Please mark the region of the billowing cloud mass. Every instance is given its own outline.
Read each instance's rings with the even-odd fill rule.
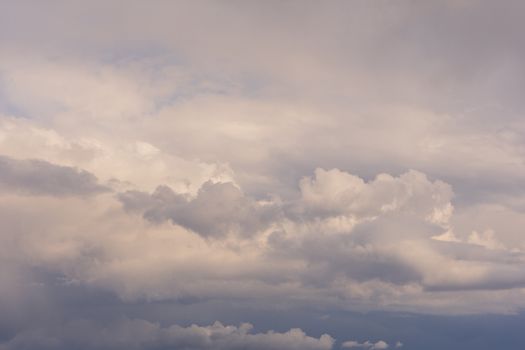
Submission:
[[[168,220],[192,230],[206,237],[211,236],[223,236],[229,232],[237,232],[241,234],[252,235],[267,227],[273,220],[277,213],[272,204],[259,204],[254,200],[245,196],[233,183],[213,183],[208,181],[202,185],[195,198],[187,199],[184,195],[174,193],[169,187],[160,186],[150,195],[135,191],[128,191],[118,196],[124,204],[124,208],[133,211],[139,210],[143,212],[144,219],[154,222]]]
[[[525,86],[522,2],[441,1],[437,2],[385,1],[280,2],[140,1],[22,1],[0,3],[0,349],[388,349],[402,347],[408,349],[523,349],[522,315],[525,308],[525,128],[523,91]]]

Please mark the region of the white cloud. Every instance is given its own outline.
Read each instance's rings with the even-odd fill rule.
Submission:
[[[210,326],[203,326],[193,325],[186,327],[175,325],[163,327],[156,323],[138,319],[131,320],[124,319],[105,328],[88,321],[77,320],[64,325],[59,329],[45,329],[22,332],[6,343],[0,343],[0,350],[15,350],[36,347],[40,349],[132,349],[153,349],[166,348],[204,350],[233,350],[237,349],[252,350],[331,350],[334,342],[333,338],[326,333],[318,338],[308,336],[300,329],[295,328],[283,333],[271,331],[264,333],[253,333],[251,324],[246,323],[239,326],[226,326],[218,322]]]
[[[452,213],[453,208],[451,203],[452,191],[450,185],[440,181],[431,182],[423,173],[412,170],[396,178],[388,174],[380,174],[374,180],[367,183],[357,176],[334,169],[328,171],[318,168],[315,172],[315,178],[302,178],[300,185],[303,203],[307,210],[312,211],[314,216],[317,212],[324,212],[331,216],[346,215],[361,218],[372,218],[393,212],[412,212],[430,222],[446,226]]]
[[[473,231],[468,237],[467,243],[480,245],[485,247],[489,249],[505,249],[505,247],[502,243],[498,241],[493,230],[489,229],[481,233],[476,232],[478,231]]]
[[[370,350],[378,350],[385,349],[389,348],[389,344],[384,341],[380,340],[376,342],[374,342],[366,341],[362,343],[360,343],[356,341],[347,341],[343,342],[342,347],[343,348],[362,348]],[[397,348],[397,343],[396,346]]]
[[[0,121],[0,146],[2,150],[2,155],[20,159],[38,159],[59,165],[81,168],[93,173],[103,182],[108,183],[120,190],[129,189],[152,190],[157,187],[159,183],[171,186],[179,190],[194,193],[205,182],[209,180],[217,182],[233,181],[232,172],[226,163],[203,162],[196,159],[190,160],[174,155],[163,152],[153,145],[146,142],[115,135],[104,135],[104,133],[95,133],[88,136],[77,137],[66,130],[60,130],[42,126],[28,119],[9,117],[4,116]]]

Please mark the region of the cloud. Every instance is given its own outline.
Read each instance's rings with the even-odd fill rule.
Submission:
[[[104,328],[90,321],[73,321],[64,325],[59,329],[26,331],[18,334],[11,340],[0,345],[1,350],[15,350],[31,348],[48,349],[122,349],[181,349],[206,350],[331,350],[334,342],[333,338],[326,333],[318,338],[308,336],[300,329],[292,329],[287,332],[282,333],[271,331],[264,333],[253,333],[251,324],[245,323],[238,326],[225,326],[218,321],[210,326],[193,325],[186,327],[172,325],[168,327],[163,327],[156,323],[138,319],[125,319]]]
[[[495,234],[493,230],[486,230],[485,232],[481,233],[474,231],[469,235],[468,239],[468,243],[480,245],[485,247],[489,249],[505,249],[505,246],[495,238]]]
[[[88,2],[74,4],[60,0],[45,4],[22,1],[0,3],[0,192],[0,308],[0,336],[19,330],[37,343],[74,347],[60,330],[43,327],[50,319],[76,319],[75,313],[84,301],[83,287],[110,296],[93,306],[92,314],[142,314],[163,324],[150,334],[169,333],[165,316],[173,305],[192,305],[184,325],[199,321],[199,311],[215,315],[208,319],[241,320],[248,308],[254,325],[263,318],[261,310],[284,310],[289,318],[277,319],[275,329],[290,329],[309,309],[332,317],[332,311],[381,311],[441,314],[517,313],[525,307],[525,243],[522,232],[525,222],[525,130],[523,92],[525,87],[522,2],[443,1],[439,2],[387,1],[279,2],[249,2],[219,5],[213,2]],[[88,327],[95,334],[118,333],[116,326],[99,327],[96,320]],[[33,293],[39,295],[38,319],[32,321]],[[53,287],[72,295],[67,301],[55,295]],[[393,339],[383,327],[380,332],[373,339]],[[200,332],[212,332],[209,327],[195,328]],[[76,333],[71,325],[64,332]]]
[[[80,170],[72,167],[55,165],[42,160],[23,160],[15,159],[4,156],[0,156],[0,189],[8,192],[12,191],[26,194],[37,195],[67,196],[78,195],[88,195],[110,191],[108,187],[99,184],[97,178],[92,174],[84,170]]]
[[[350,310],[395,310],[437,313],[511,312],[524,305],[519,297],[524,281],[522,252],[505,249],[491,249],[468,242],[468,235],[459,235],[456,242],[437,242],[433,237],[443,232],[454,230],[449,219],[452,194],[450,187],[442,182],[429,180],[425,175],[415,172],[393,176],[384,174],[368,181],[340,170],[317,170],[337,176],[332,180],[353,178],[360,186],[350,186],[346,181],[338,182],[344,197],[323,189],[315,174],[300,183],[312,184],[320,196],[339,205],[339,210],[320,211],[302,194],[300,185],[296,194],[286,199],[256,200],[231,183],[206,182],[196,193],[177,192],[163,185],[152,193],[137,191],[122,192],[115,196],[95,196],[91,198],[6,196],[0,198],[1,219],[7,230],[0,236],[6,263],[28,269],[37,266],[54,272],[66,281],[110,292],[131,303],[144,299],[158,301],[194,300],[199,303],[208,301],[229,302],[253,301],[258,309],[282,300],[294,307],[307,307],[311,302],[322,308],[338,307]],[[489,303],[496,296],[505,302]],[[21,218],[32,217],[21,226]],[[350,189],[356,190],[357,194],[347,195]]]
[[[219,237],[224,236],[231,232],[238,233],[245,236],[252,236],[270,225],[277,218],[278,210],[271,204],[262,204],[244,195],[239,188],[232,183],[217,183],[207,182],[202,185],[194,199],[187,196],[175,193],[170,187],[160,186],[151,194],[135,191],[130,191],[120,194],[119,198],[125,209],[132,211],[140,211],[147,220],[154,222],[161,222],[169,219],[174,223],[195,231],[205,237]]]
[[[96,133],[79,137],[70,134],[69,130],[40,125],[29,119],[0,115],[0,146],[3,156],[15,159],[37,159],[51,163],[82,169],[94,174],[101,182],[110,184],[115,188],[122,191],[128,189],[150,191],[156,188],[160,182],[180,191],[195,193],[203,183],[210,180],[223,182],[232,181],[232,171],[227,164],[218,162],[205,162],[197,160],[189,160],[184,157],[164,152],[150,143],[133,138],[121,137],[114,134]],[[105,109],[104,105],[97,104],[97,108]],[[82,118],[84,124],[88,122]],[[67,117],[73,119],[73,115]]]
[[[450,217],[454,211],[451,202],[454,193],[449,185],[440,181],[430,181],[422,172],[410,171],[397,177],[382,173],[368,182],[357,176],[335,169],[330,170],[316,169],[314,177],[305,177],[300,182],[301,198],[288,204],[288,221],[280,231],[275,231],[269,238],[269,246],[274,255],[293,257],[307,261],[310,267],[302,276],[304,282],[325,285],[343,279],[358,281],[368,281],[376,279],[396,284],[421,283],[428,272],[407,256],[403,246],[408,243],[423,248],[429,238],[448,229]]]
[[[451,202],[453,193],[450,185],[440,181],[430,181],[423,173],[412,170],[405,173],[398,177],[394,177],[388,174],[380,174],[373,180],[367,183],[362,179],[354,175],[336,169],[328,170],[317,168],[314,178],[305,177],[300,181],[301,197],[301,202],[308,214],[313,215],[325,214],[331,216],[345,215],[360,218],[372,218],[392,212],[412,212],[430,222],[446,225],[452,213],[453,208]]]
[[[369,350],[380,350],[389,348],[389,344],[382,340],[378,341],[374,343],[375,342],[366,341],[362,343],[360,343],[356,341],[353,341],[349,340],[351,341],[346,341],[342,343],[341,347],[344,348],[363,348]],[[399,347],[397,345],[401,343],[397,342],[395,347]]]

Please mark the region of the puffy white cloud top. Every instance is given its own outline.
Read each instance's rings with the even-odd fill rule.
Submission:
[[[124,319],[106,327],[102,327],[86,320],[79,320],[65,324],[59,329],[40,329],[21,333],[8,342],[0,345],[0,349],[13,350],[33,348],[47,349],[163,349],[222,350],[331,350],[334,342],[333,338],[326,334],[318,338],[308,336],[300,329],[292,329],[287,332],[281,333],[270,331],[266,333],[251,333],[252,325],[246,323],[239,326],[225,326],[218,321],[210,326],[192,325],[188,327],[174,325],[164,328],[158,324],[138,319]]]

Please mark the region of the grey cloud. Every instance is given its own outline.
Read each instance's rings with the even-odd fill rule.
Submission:
[[[136,191],[129,191],[118,195],[126,210],[142,212],[145,219],[154,222],[170,220],[174,223],[195,231],[205,237],[220,237],[232,232],[247,236],[251,236],[270,225],[275,220],[279,213],[278,208],[271,204],[261,204],[251,198],[246,196],[233,183],[219,183],[205,182],[199,190],[195,198],[189,198],[184,195],[178,194],[166,186],[159,186],[152,194]]]
[[[138,319],[133,320],[125,319],[104,328],[90,321],[72,321],[57,329],[41,329],[25,331],[16,335],[13,339],[0,345],[0,350],[45,349],[65,350],[70,349],[102,349],[121,350],[139,349],[216,350],[331,350],[335,340],[330,336],[325,334],[318,338],[308,336],[301,329],[292,329],[284,333],[270,331],[266,333],[252,333],[250,324],[242,324],[238,327],[234,326],[225,326],[218,322],[210,326],[201,326],[193,325],[186,327],[175,325],[167,327],[162,327],[158,324]]]
[[[516,288],[522,277],[520,256],[487,249],[480,245],[439,242],[434,242],[431,237],[442,232],[442,227],[426,220],[434,204],[441,206],[440,191],[418,191],[417,201],[397,201],[404,210],[376,210],[386,203],[396,202],[397,196],[373,196],[363,212],[360,208],[357,222],[336,211],[337,216],[319,217],[306,212],[292,219],[284,215],[268,218],[264,225],[278,226],[279,230],[266,241],[266,235],[259,235],[238,251],[215,240],[202,241],[179,227],[171,227],[172,235],[163,227],[148,224],[115,208],[114,197],[102,196],[96,198],[117,210],[90,216],[91,205],[80,200],[75,208],[60,198],[22,198],[22,202],[10,206],[9,198],[2,198],[6,207],[13,207],[6,215],[5,225],[14,228],[2,234],[7,257],[12,257],[15,264],[25,264],[29,260],[53,271],[63,272],[68,280],[114,292],[120,297],[131,302],[144,298],[154,300],[192,300],[200,305],[210,301],[256,302],[258,308],[278,302],[296,305],[309,302],[323,308],[334,302],[347,307],[362,307],[381,299],[380,308],[401,303],[400,309],[427,310],[431,308],[433,295],[444,289],[454,293],[445,300],[455,305],[456,293],[464,297],[472,291]],[[205,232],[219,238],[228,232],[237,230],[247,213],[237,208],[255,206],[253,213],[268,207],[244,195],[235,185],[207,183],[195,196],[189,197],[175,192],[167,187],[160,187],[152,194],[138,191],[121,193],[119,199],[126,210],[139,213],[154,222],[171,220],[202,231],[204,226],[194,226],[189,218],[211,216],[205,220]],[[30,223],[19,227],[16,218],[28,206],[48,208],[39,211],[44,221],[34,216]],[[225,231],[213,231],[213,223],[226,221]],[[82,219],[88,229],[80,231],[76,225]],[[476,301],[465,305],[463,310],[473,305],[481,305]],[[55,201],[55,210],[45,203]],[[354,211],[346,209],[344,215],[352,215]],[[323,192],[328,201],[333,194]],[[272,212],[280,210],[270,205]],[[512,308],[522,303],[514,301]],[[402,190],[399,199],[406,195]],[[97,230],[90,229],[96,223]]]
[[[57,165],[41,160],[25,160],[15,159],[4,156],[0,156],[0,189],[9,192],[17,192],[26,194],[37,195],[67,196],[78,195],[89,195],[109,191],[109,188],[98,183],[97,178],[92,174],[86,171],[71,167]]]
[[[525,287],[525,273],[523,272],[525,268],[525,264],[521,263],[513,265],[502,265],[494,264],[486,268],[487,271],[479,277],[474,279],[466,278],[463,280],[447,280],[434,283],[424,283],[425,290],[433,292],[490,291],[505,290],[523,288]],[[477,261],[475,263],[482,265],[485,263]]]
[[[307,262],[307,267],[299,275],[304,285],[325,286],[343,278],[361,282],[379,280],[398,285],[417,283],[428,291],[495,290],[522,287],[524,282],[522,253],[502,249],[496,250],[464,242],[443,242],[430,239],[451,228],[448,221],[452,213],[451,199],[453,195],[450,186],[439,181],[431,182],[424,174],[412,171],[397,177],[384,174],[367,183],[358,177],[336,170],[326,171],[318,169],[314,178],[306,178],[301,181],[302,198],[291,206],[291,219],[303,225],[297,228],[302,234],[278,230],[269,237],[270,256],[297,259]],[[441,263],[453,264],[456,268],[444,274],[436,271]],[[418,255],[404,249],[403,245],[426,252]],[[346,223],[341,217],[356,219]]]
[[[286,130],[284,138],[274,129],[263,145],[250,138],[242,140],[217,136],[216,128],[211,134],[199,127],[199,144],[193,143],[193,133],[182,127],[178,116],[175,129],[159,122],[160,130],[145,128],[144,133],[154,140],[159,140],[174,152],[181,150],[196,158],[222,159],[242,170],[251,169],[243,180],[255,188],[261,178],[283,183],[299,167],[310,169],[316,166],[339,167],[363,174],[379,171],[398,172],[408,168],[421,169],[432,175],[453,180],[465,201],[470,202],[507,189],[510,180],[514,185],[523,182],[523,169],[518,162],[503,159],[523,146],[522,97],[524,71],[521,65],[524,48],[521,38],[523,2],[506,0],[503,4],[480,1],[444,1],[437,3],[415,3],[411,1],[382,2],[371,5],[364,1],[336,1],[326,4],[295,2],[268,5],[260,2],[232,5],[185,2],[156,4],[153,9],[149,4],[137,2],[132,6],[109,6],[97,1],[81,5],[55,1],[53,11],[46,11],[41,4],[5,4],[5,11],[0,11],[3,39],[15,46],[36,47],[45,52],[42,43],[69,52],[91,52],[97,58],[101,47],[124,50],[113,54],[118,57],[154,56],[160,53],[122,39],[132,32],[138,43],[145,42],[175,55],[175,60],[186,59],[199,67],[199,75],[208,75],[223,89],[226,81],[246,79],[238,71],[246,71],[250,82],[245,88],[251,93],[254,85],[265,85],[270,95],[283,92],[300,97],[296,104],[315,98],[320,105],[333,104],[336,110],[322,110],[332,120],[329,124],[290,123],[297,130]],[[427,127],[417,128],[424,116],[409,118],[392,113],[391,103],[414,108],[415,112],[436,112],[438,120],[429,124],[430,134],[426,135]],[[491,141],[491,149],[502,146],[502,152],[478,158],[473,150],[480,149],[476,140]],[[267,158],[250,157],[234,150],[256,150],[255,154],[268,154]],[[273,164],[277,150],[290,159]],[[355,114],[363,114],[372,119],[372,126],[362,122]],[[499,135],[500,131],[515,133],[515,141]],[[123,12],[127,21],[115,21],[115,12]],[[83,40],[70,40],[71,27]],[[256,122],[253,114],[242,119]],[[91,24],[94,18],[99,25],[95,30]],[[196,100],[194,105],[203,105],[207,101]],[[221,116],[220,124],[225,125],[227,117]],[[172,91],[177,97],[187,91]],[[275,121],[264,118],[264,126]],[[381,139],[371,147],[369,140]],[[69,18],[69,23],[56,18]],[[279,112],[275,120],[284,118]],[[218,118],[212,111],[209,118]],[[194,15],[199,21],[189,21]],[[298,150],[289,145],[300,145]]]
[[[330,170],[317,169],[313,178],[305,178],[300,182],[301,198],[289,204],[287,212],[301,234],[296,235],[291,232],[277,231],[269,237],[270,256],[291,257],[308,262],[308,268],[303,271],[301,277],[304,283],[320,286],[325,286],[343,277],[356,281],[379,280],[399,285],[415,282],[423,282],[424,274],[413,262],[405,259],[403,251],[399,249],[399,245],[405,242],[420,242],[429,240],[433,236],[442,233],[452,211],[451,199],[453,194],[449,185],[439,181],[430,181],[422,172],[410,171],[397,177],[383,174],[368,182],[354,175],[334,169]]]
[[[181,1],[0,1],[0,115],[0,150],[10,158],[0,156],[0,323],[0,349],[90,348],[285,349],[329,348],[333,342],[299,333],[260,333],[244,327],[165,325],[247,319],[260,326],[260,310],[290,310],[288,322],[273,316],[264,329],[288,330],[292,325],[321,334],[301,312],[310,307],[332,317],[334,310],[396,310],[437,313],[517,312],[525,307],[525,242],[523,235],[525,204],[524,39],[524,1],[445,0],[441,1],[251,1],[247,2]],[[424,334],[410,326],[397,328],[420,339],[418,344],[400,336],[410,349],[523,348],[523,331],[510,331],[506,322],[494,322],[495,344],[484,341],[491,330],[476,333],[459,321],[460,327],[426,324]],[[28,321],[16,338],[6,341],[14,332],[1,327],[26,315],[51,328],[54,318],[73,319],[121,315],[114,306],[125,302],[127,316],[161,321],[163,326],[139,320],[116,323],[73,322],[45,330]],[[366,335],[338,324],[347,346],[365,350],[395,345],[396,335],[377,334],[365,321]],[[61,278],[74,299],[67,301],[58,293],[31,287],[44,281],[25,276],[24,265],[36,266]],[[68,284],[114,293],[96,309],[87,304],[84,316],[71,315],[87,297]],[[96,196],[87,201],[64,197],[88,195],[110,190],[95,179],[119,178],[121,189],[139,189],[112,196]],[[446,328],[454,335],[445,346],[427,334],[442,334]],[[192,308],[173,313],[168,303],[193,304]],[[213,315],[203,322],[195,309]],[[36,307],[28,294],[42,302],[47,307]],[[475,330],[488,330],[481,317]],[[252,309],[249,318],[239,305]],[[262,201],[270,193],[279,200]],[[184,318],[167,320],[159,314]],[[226,305],[217,312],[212,303]],[[456,241],[435,241],[435,236]],[[52,164],[75,164],[76,168]],[[19,160],[33,157],[47,160]]]
[[[448,274],[448,278],[437,280],[426,280],[422,284],[427,291],[448,292],[457,291],[491,291],[519,288],[525,287],[525,254],[520,251],[514,251],[506,249],[490,249],[477,245],[460,242],[452,242],[430,241],[431,250],[455,262],[455,267],[459,268],[462,264],[468,268],[478,269],[478,271],[457,278],[452,271]]]
[[[301,197],[288,203],[263,205],[246,196],[232,183],[205,183],[194,198],[176,193],[168,187],[160,186],[151,194],[132,190],[118,195],[126,210],[141,213],[148,221],[159,222],[168,220],[192,230],[205,237],[222,237],[230,232],[252,235],[271,225],[278,228],[268,239],[266,258],[277,258],[284,263],[293,259],[307,263],[306,268],[295,271],[295,275],[276,279],[299,279],[306,287],[325,288],[342,279],[358,283],[377,280],[399,286],[415,283],[430,291],[449,290],[493,290],[519,287],[523,282],[520,257],[506,252],[491,251],[471,244],[435,241],[431,239],[447,229],[452,207],[450,202],[453,194],[449,185],[439,181],[432,182],[422,173],[411,171],[396,177],[383,174],[368,182],[350,174],[336,170],[325,171],[318,168],[315,178],[305,178],[301,183]],[[433,278],[437,263],[457,261],[463,264],[459,272]],[[404,245],[430,253],[434,262],[428,265],[426,255],[414,256],[405,250]],[[486,264],[481,272],[475,265],[478,260]],[[470,271],[477,271],[477,277],[467,277]],[[292,208],[278,215],[284,207]]]
[[[270,237],[271,256],[281,257],[285,256],[292,257],[308,262],[307,268],[302,271],[301,278],[306,285],[326,286],[342,278],[359,282],[378,280],[397,285],[404,285],[410,283],[422,283],[425,274],[414,263],[405,259],[403,252],[396,247],[399,243],[407,240],[407,226],[396,226],[395,221],[384,219],[376,223],[365,223],[354,228],[352,232],[344,233],[320,232],[312,234],[306,234],[299,238],[293,238],[277,233]],[[423,226],[419,223],[412,221],[413,226],[419,226],[411,231],[412,237],[408,239],[412,241],[419,241],[418,235],[428,231],[428,227]],[[380,237],[385,237],[383,242]]]

